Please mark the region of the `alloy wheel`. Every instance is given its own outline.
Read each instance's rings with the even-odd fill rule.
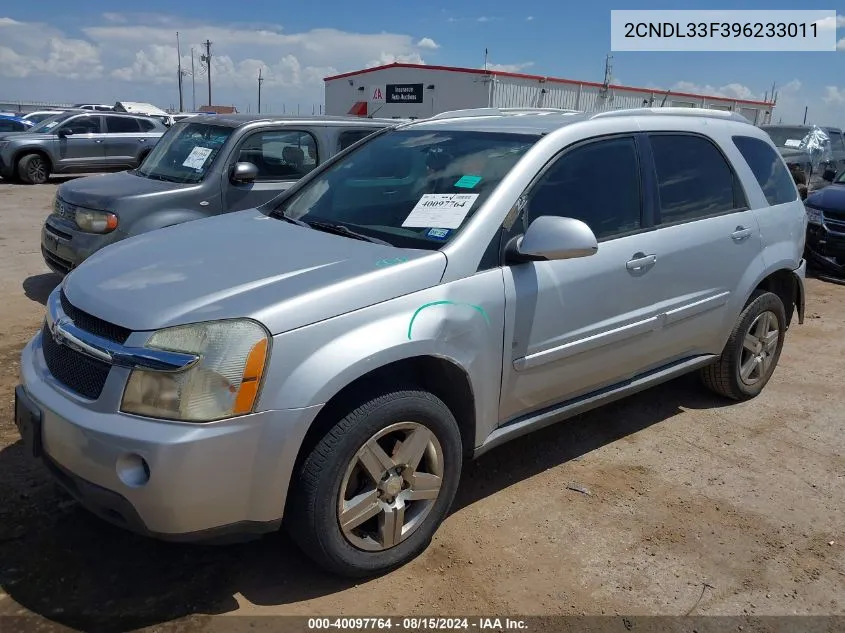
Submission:
[[[443,450],[435,434],[423,424],[412,422],[401,422],[389,426],[372,436],[355,454],[348,466],[341,484],[338,505],[338,518],[341,531],[348,542],[358,549],[374,552],[388,549],[407,539],[423,522],[436,502],[441,490],[444,470]]]
[[[754,319],[745,335],[740,353],[739,374],[742,381],[747,385],[753,385],[766,377],[775,357],[779,341],[780,331],[777,316],[771,311],[764,311]]]

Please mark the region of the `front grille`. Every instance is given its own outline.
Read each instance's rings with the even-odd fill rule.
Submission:
[[[73,239],[72,235],[60,230],[53,226],[48,223],[45,223],[45,231],[51,234],[62,238],[69,241]]]
[[[100,395],[105,384],[110,368],[108,364],[91,358],[55,341],[45,323],[42,329],[42,349],[46,365],[52,375],[60,382],[70,389],[91,400],[96,400]]]
[[[57,196],[54,201],[54,213],[70,221],[75,225],[75,215],[77,207],[65,201]]]
[[[121,344],[125,343],[131,333],[129,329],[116,325],[93,316],[77,308],[70,303],[62,289],[60,292],[60,298],[62,309],[67,316],[72,320],[77,327],[95,335]]]

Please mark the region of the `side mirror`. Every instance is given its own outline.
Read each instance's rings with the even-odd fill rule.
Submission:
[[[254,182],[258,175],[258,170],[257,166],[249,162],[239,162],[234,165],[232,172],[231,181],[239,183],[249,183]]]
[[[509,260],[516,262],[544,260],[559,260],[585,257],[595,254],[598,249],[597,239],[587,224],[577,219],[554,216],[539,216],[531,223],[524,235],[516,238],[508,244],[506,255]]]
[[[57,131],[58,136],[63,138],[73,134],[72,130],[71,130],[67,128],[62,128]]]
[[[826,169],[822,175],[822,179],[829,182],[833,182],[835,178],[836,174],[836,169]]]

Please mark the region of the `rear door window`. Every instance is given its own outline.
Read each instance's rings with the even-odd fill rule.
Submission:
[[[781,157],[768,143],[752,137],[742,136],[734,136],[733,141],[751,169],[765,196],[770,206],[791,202],[798,198],[798,194],[794,180],[785,166]]]
[[[704,137],[685,134],[650,134],[650,138],[658,183],[660,225],[692,221],[748,208],[747,202],[738,179],[728,161],[714,143]]]
[[[362,139],[378,131],[377,129],[362,129],[360,130],[344,130],[339,136],[338,151],[341,151],[352,145]]]
[[[138,133],[140,130],[138,120],[130,117],[110,116],[106,116],[106,133]]]

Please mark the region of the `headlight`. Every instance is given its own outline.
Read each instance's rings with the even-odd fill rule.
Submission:
[[[208,322],[163,329],[153,334],[146,346],[150,348],[194,354],[201,358],[187,370],[168,372],[133,369],[126,386],[121,405],[121,411],[148,417],[195,422],[206,422],[251,413],[257,401],[262,378],[269,355],[270,337],[264,328],[254,321],[243,319]]]
[[[808,223],[818,225],[822,225],[824,220],[823,212],[820,210],[809,206],[805,206],[806,214],[807,212]]]
[[[75,222],[83,231],[95,233],[107,233],[112,231],[118,227],[118,219],[116,215],[112,213],[102,211],[84,210],[77,210],[75,214]]]

